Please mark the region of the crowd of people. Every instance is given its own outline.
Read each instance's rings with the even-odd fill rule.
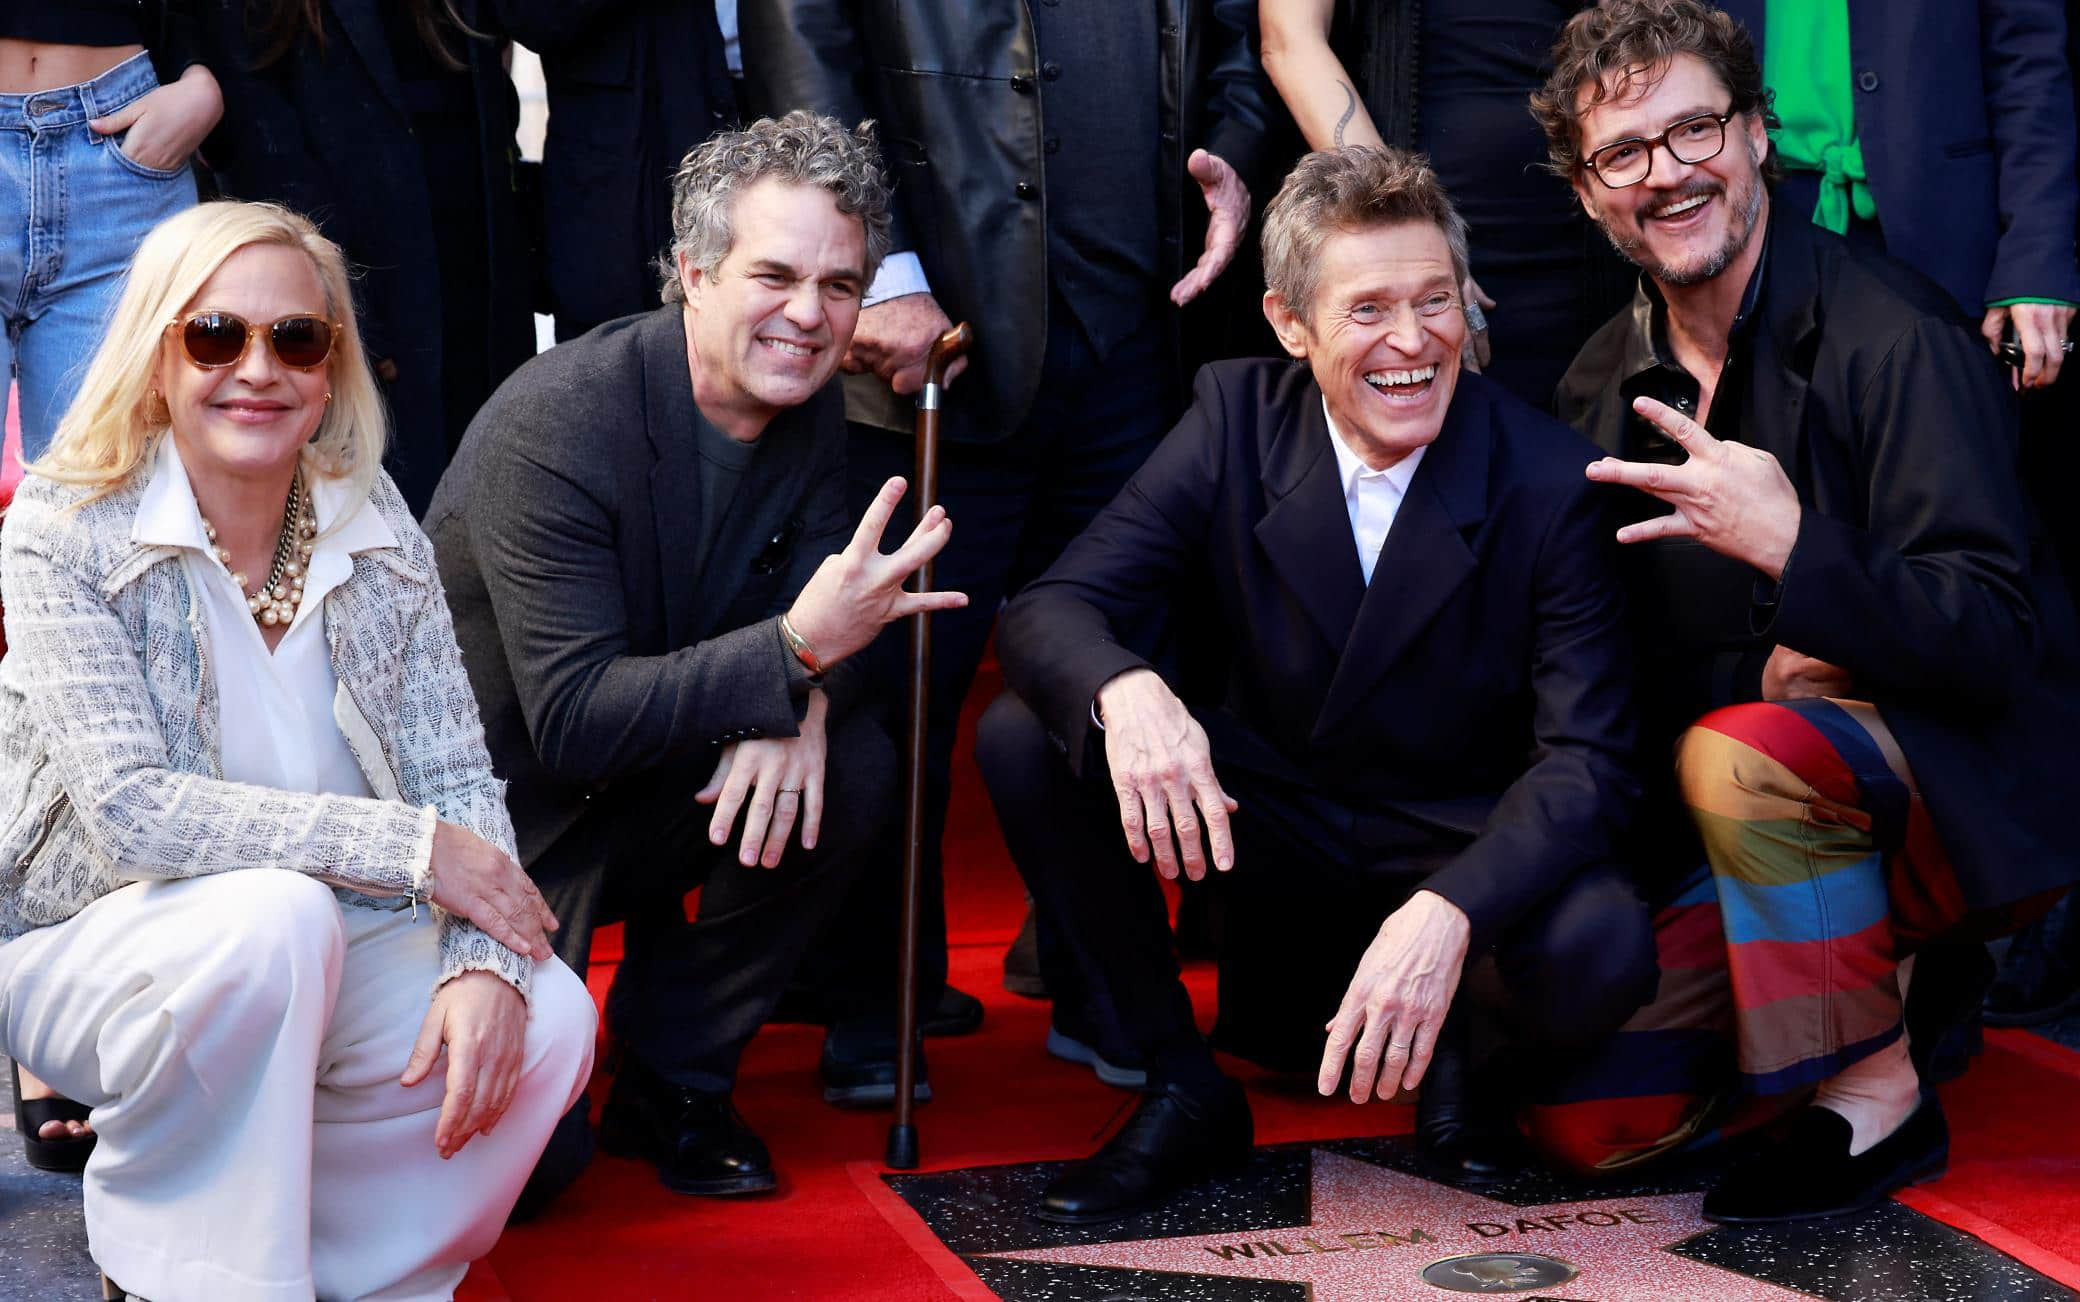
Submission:
[[[1141,1095],[1125,1125],[1041,1192],[1033,1216],[1084,1225],[1139,1211],[1251,1151],[1250,1101],[1212,1050],[1313,1077],[1322,1095],[1416,1099],[1416,1148],[1438,1178],[1479,1185],[1534,1161],[1600,1173],[1767,1126],[1703,1204],[1727,1224],[1841,1215],[1943,1169],[1949,1140],[1935,1084],[1965,1068],[1982,998],[2011,1020],[2061,1005],[2079,966],[2063,896],[2080,871],[2063,788],[2080,722],[2080,625],[2021,467],[2063,464],[2080,274],[2072,38],[2057,0],[1893,4],[1588,0],[683,0],[95,0],[0,7],[0,294],[27,472],[0,531],[0,1033],[32,1162],[83,1172],[90,1251],[117,1287],[148,1299],[445,1298],[510,1217],[546,1209],[600,1148],[648,1160],[674,1191],[712,1197],[774,1188],[774,1156],[732,1103],[740,1053],[777,1016],[822,1022],[825,1099],[887,1106],[916,1044],[898,1036],[896,729],[907,667],[890,623],[931,615],[919,1008],[926,1038],[973,1030],[981,1002],[948,984],[941,852],[958,718],[993,636],[1008,690],[983,715],[976,756],[1031,907],[1005,982],[1054,1002],[1046,1049]],[[928,349],[957,320],[977,333],[946,394],[937,506],[913,515],[909,436]],[[591,937],[617,921],[626,943],[605,1007],[617,1065],[594,1133]],[[510,44],[541,53],[550,117],[541,165],[517,160]],[[1202,1036],[1178,971],[1180,946],[1218,957],[1219,1020]],[[558,344],[534,356],[532,312],[553,313]],[[2024,933],[2000,985],[1987,942]]]

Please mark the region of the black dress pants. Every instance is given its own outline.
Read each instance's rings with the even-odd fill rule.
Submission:
[[[1229,897],[1214,1044],[1279,1070],[1313,1071],[1320,1062],[1325,1033],[1362,955],[1388,914],[1473,838],[1471,833],[1416,823],[1384,810],[1355,808],[1316,786],[1225,710],[1195,710],[1211,742],[1216,773],[1240,807],[1232,819],[1236,866],[1221,878]],[[1014,858],[1033,895],[1072,953],[1084,979],[1151,1067],[1151,1085],[1204,1083],[1214,1068],[1180,977],[1154,868],[1132,861],[1101,752],[1090,757],[1081,780],[1030,709],[1007,692],[982,720],[977,752]],[[1512,1037],[1554,1045],[1585,1043],[1618,1026],[1653,994],[1657,973],[1651,918],[1624,870],[1603,864],[1579,873],[1502,932],[1491,954],[1501,1001],[1494,1013]]]
[[[742,828],[741,812],[727,844],[717,848],[706,839],[713,807],[692,800],[714,769],[713,755],[626,781],[593,800],[593,808],[528,866],[562,928],[553,937],[558,956],[583,976],[595,926],[624,919],[624,955],[607,999],[607,1021],[622,1045],[663,1077],[685,1086],[719,1093],[731,1089],[742,1049],[765,1022],[808,945],[839,907],[894,799],[894,750],[876,722],[854,711],[833,723],[828,740],[824,819],[816,850],[802,850],[798,828],[777,868],[743,867],[735,859]],[[686,918],[682,898],[697,884],[702,888],[696,918]]]
[[[1000,444],[943,446],[938,495],[954,524],[954,539],[935,561],[935,587],[967,593],[969,605],[933,616],[926,748],[919,1001],[929,1010],[944,987],[947,963],[942,854],[951,765],[961,711],[1002,602],[1041,573],[1118,492],[1168,429],[1176,413],[1157,320],[1101,361],[1069,310],[1058,298],[1052,303],[1042,385],[1025,425]],[[902,819],[893,817],[842,914],[846,922],[805,968],[802,981],[819,989],[834,1012],[858,1014],[861,996],[883,1012],[894,1008],[902,857]],[[853,424],[848,449],[855,510],[861,512],[890,475],[914,481],[913,435]],[[867,698],[892,736],[902,736],[907,678],[907,626],[891,624],[861,657]],[[891,549],[907,534],[915,516],[906,498],[883,541]],[[1150,652],[1157,633],[1153,625],[1137,637]],[[949,407],[961,402],[958,380],[945,398]]]

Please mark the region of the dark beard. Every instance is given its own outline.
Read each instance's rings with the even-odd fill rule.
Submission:
[[[1753,178],[1747,190],[1744,203],[1734,215],[1735,223],[1722,246],[1691,267],[1676,269],[1652,260],[1644,253],[1645,243],[1643,234],[1630,239],[1619,237],[1607,220],[1598,219],[1597,224],[1617,251],[1658,283],[1683,289],[1706,282],[1721,274],[1744,250],[1753,236],[1761,210],[1764,187],[1759,178]],[[1701,189],[1673,197],[1671,203],[1711,190]]]

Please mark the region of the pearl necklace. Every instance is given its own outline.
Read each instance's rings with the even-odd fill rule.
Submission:
[[[284,511],[284,517],[267,580],[255,591],[246,593],[247,575],[231,568],[232,559],[228,549],[216,545],[218,534],[212,523],[204,516],[203,529],[214,553],[245,597],[249,611],[260,625],[270,627],[290,625],[304,595],[307,567],[312,555],[317,527],[299,475],[293,478]]]

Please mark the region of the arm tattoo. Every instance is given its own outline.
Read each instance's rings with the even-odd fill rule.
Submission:
[[[1334,143],[1337,148],[1343,147],[1345,143],[1344,135],[1346,127],[1356,113],[1358,105],[1353,89],[1347,81],[1337,83],[1346,93],[1347,104],[1334,129]]]

